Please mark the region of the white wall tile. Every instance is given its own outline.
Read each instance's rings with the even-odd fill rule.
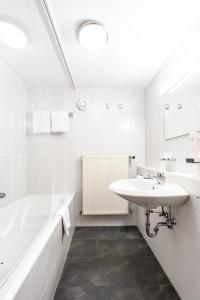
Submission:
[[[69,132],[68,134],[45,137],[38,135],[29,135],[28,144],[28,152],[30,157],[45,155],[50,158],[51,172],[51,191],[56,192],[65,192],[74,190],[78,191],[78,213],[81,209],[81,156],[89,154],[94,155],[102,155],[106,154],[115,155],[127,155],[134,152],[138,164],[144,163],[145,150],[144,121],[144,99],[143,95],[130,90],[122,89],[81,89],[76,91],[68,90],[33,90],[29,91],[29,110],[37,109],[52,110],[62,110],[75,111],[74,118],[69,120]],[[45,174],[49,174],[49,165],[35,160],[32,167],[29,168],[29,192],[44,191],[44,186],[48,189],[48,178],[44,178]],[[96,218],[78,217],[79,224],[110,224],[130,224],[134,223],[134,218],[130,217]],[[86,111],[82,112],[76,108],[76,102],[81,99],[85,99],[88,103],[88,107]],[[111,104],[110,111],[105,108],[106,102]],[[118,110],[118,104],[122,104],[124,109]],[[136,169],[133,165],[131,174],[135,173]]]
[[[25,85],[19,78],[4,62],[0,61],[0,92],[1,96],[0,103],[0,136],[1,140],[0,153],[0,191],[6,193],[7,197],[1,203],[15,200],[17,198],[23,195],[27,192],[27,130],[26,125],[27,103],[27,91]]]
[[[168,67],[166,63],[150,84],[146,92],[146,166],[153,168],[160,168],[160,154],[163,152],[171,152],[176,159],[175,168],[175,173],[167,174],[169,180],[173,181],[185,188],[192,196],[183,207],[177,208],[174,212],[177,219],[177,224],[173,230],[165,228],[161,228],[158,237],[151,239],[146,236],[145,229],[144,211],[141,207],[137,209],[137,224],[159,261],[174,286],[178,292],[182,300],[195,299],[199,299],[199,279],[200,274],[199,265],[200,254],[199,256],[200,242],[199,233],[200,223],[199,202],[195,196],[200,194],[200,171],[199,166],[195,166],[191,164],[186,164],[185,159],[190,152],[190,144],[188,136],[184,136],[168,140],[164,140],[164,120],[163,107],[164,99],[160,92],[160,88],[165,81]],[[158,216],[152,216],[152,225],[160,221]]]

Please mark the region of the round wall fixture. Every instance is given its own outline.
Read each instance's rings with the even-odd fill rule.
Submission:
[[[177,103],[177,109],[182,109],[183,107],[183,105],[179,103],[178,105]]]
[[[100,49],[104,47],[108,40],[108,35],[106,29],[104,25],[96,21],[87,21],[83,23],[82,23],[79,28],[78,31],[79,40],[82,46],[87,49],[90,50],[96,50]]]
[[[87,101],[85,100],[79,100],[77,103],[77,108],[82,111],[85,111],[87,107]]]
[[[0,41],[7,45],[11,47],[21,49],[19,48],[24,48],[26,47],[28,43],[28,39],[25,33],[17,26],[7,21],[0,20]]]
[[[165,104],[165,110],[169,110],[170,109],[170,105],[169,104]]]

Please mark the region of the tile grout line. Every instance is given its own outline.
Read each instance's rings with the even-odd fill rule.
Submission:
[[[82,260],[86,262],[91,259],[93,260],[98,259],[102,259],[102,261],[105,259],[113,257],[117,259],[119,257],[124,259],[125,258],[130,259],[128,258],[132,257],[136,259],[141,258],[139,259],[148,258],[156,258],[153,254],[152,252],[152,255],[132,255],[134,254],[126,255],[120,255],[118,254],[114,255],[110,254],[103,256],[98,256],[97,249],[98,251],[98,242],[101,241],[107,242],[114,241],[118,240],[120,243],[120,240],[125,241],[132,241],[131,243],[135,243],[133,241],[144,240],[143,237],[131,238],[126,237],[126,238],[117,237],[111,238],[110,237],[106,238],[99,238],[96,237],[92,238],[73,238],[72,241],[85,241],[85,242],[87,246],[87,241],[93,241],[91,244],[94,242],[95,252],[94,250],[95,256],[86,256],[88,257],[82,256],[77,256],[71,257],[68,256],[66,261],[71,262],[73,265],[73,260],[74,260],[76,264],[76,260]],[[124,284],[120,285],[121,284],[115,284],[113,281],[110,285],[106,285],[105,286],[105,282],[102,282],[104,285],[84,285],[84,282],[73,282],[75,283],[71,285],[63,280],[63,283],[68,284],[70,285],[62,286],[58,287],[58,291],[59,290],[63,291],[63,294],[65,294],[64,290],[69,288],[79,288],[86,289],[86,293],[88,293],[86,288],[94,288],[94,295],[92,295],[96,298],[92,300],[97,300],[98,293],[100,293],[96,291],[101,288],[107,289],[105,288],[118,288],[116,287],[125,288],[133,288],[133,285],[129,283],[130,284],[126,285],[126,281]],[[143,292],[142,287],[141,288],[138,284],[138,296],[137,300],[145,300],[147,296],[143,294]],[[173,289],[173,285],[169,282],[162,285],[166,287],[172,287]],[[121,226],[117,226],[117,232],[116,230],[117,235],[122,233],[120,229]],[[158,283],[155,285],[153,282],[151,286],[153,286],[158,288],[163,284]],[[88,249],[91,249],[89,244]],[[109,231],[108,236],[111,235]],[[124,234],[129,234],[128,232]],[[86,254],[87,252],[87,247],[86,249]],[[106,232],[105,235],[106,237]],[[91,296],[90,294],[89,297]]]

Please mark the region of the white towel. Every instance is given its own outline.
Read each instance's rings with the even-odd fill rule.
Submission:
[[[62,219],[62,224],[64,233],[68,235],[69,237],[70,222],[69,211],[67,208],[67,212],[66,210],[65,214],[61,215]]]
[[[48,111],[33,111],[32,114],[32,119],[33,133],[50,133],[50,112]]]
[[[62,220],[62,224],[63,232],[69,236],[69,230],[71,226],[70,221],[69,211],[68,204],[63,204],[65,205],[62,205],[60,209],[57,211],[56,216],[62,217],[61,218]]]
[[[51,113],[51,132],[54,133],[65,133],[69,131],[69,125],[68,112],[64,111],[54,111],[52,112]]]

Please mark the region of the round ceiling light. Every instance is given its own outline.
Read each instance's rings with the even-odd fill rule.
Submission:
[[[104,25],[95,21],[89,21],[82,23],[79,28],[79,40],[82,46],[90,50],[97,50],[103,48],[107,42],[108,38],[108,35],[106,29]]]
[[[0,41],[7,45],[11,47],[21,49],[19,48],[24,48],[27,46],[28,42],[27,36],[25,34],[20,28],[13,24],[9,22],[5,21],[0,21]]]

